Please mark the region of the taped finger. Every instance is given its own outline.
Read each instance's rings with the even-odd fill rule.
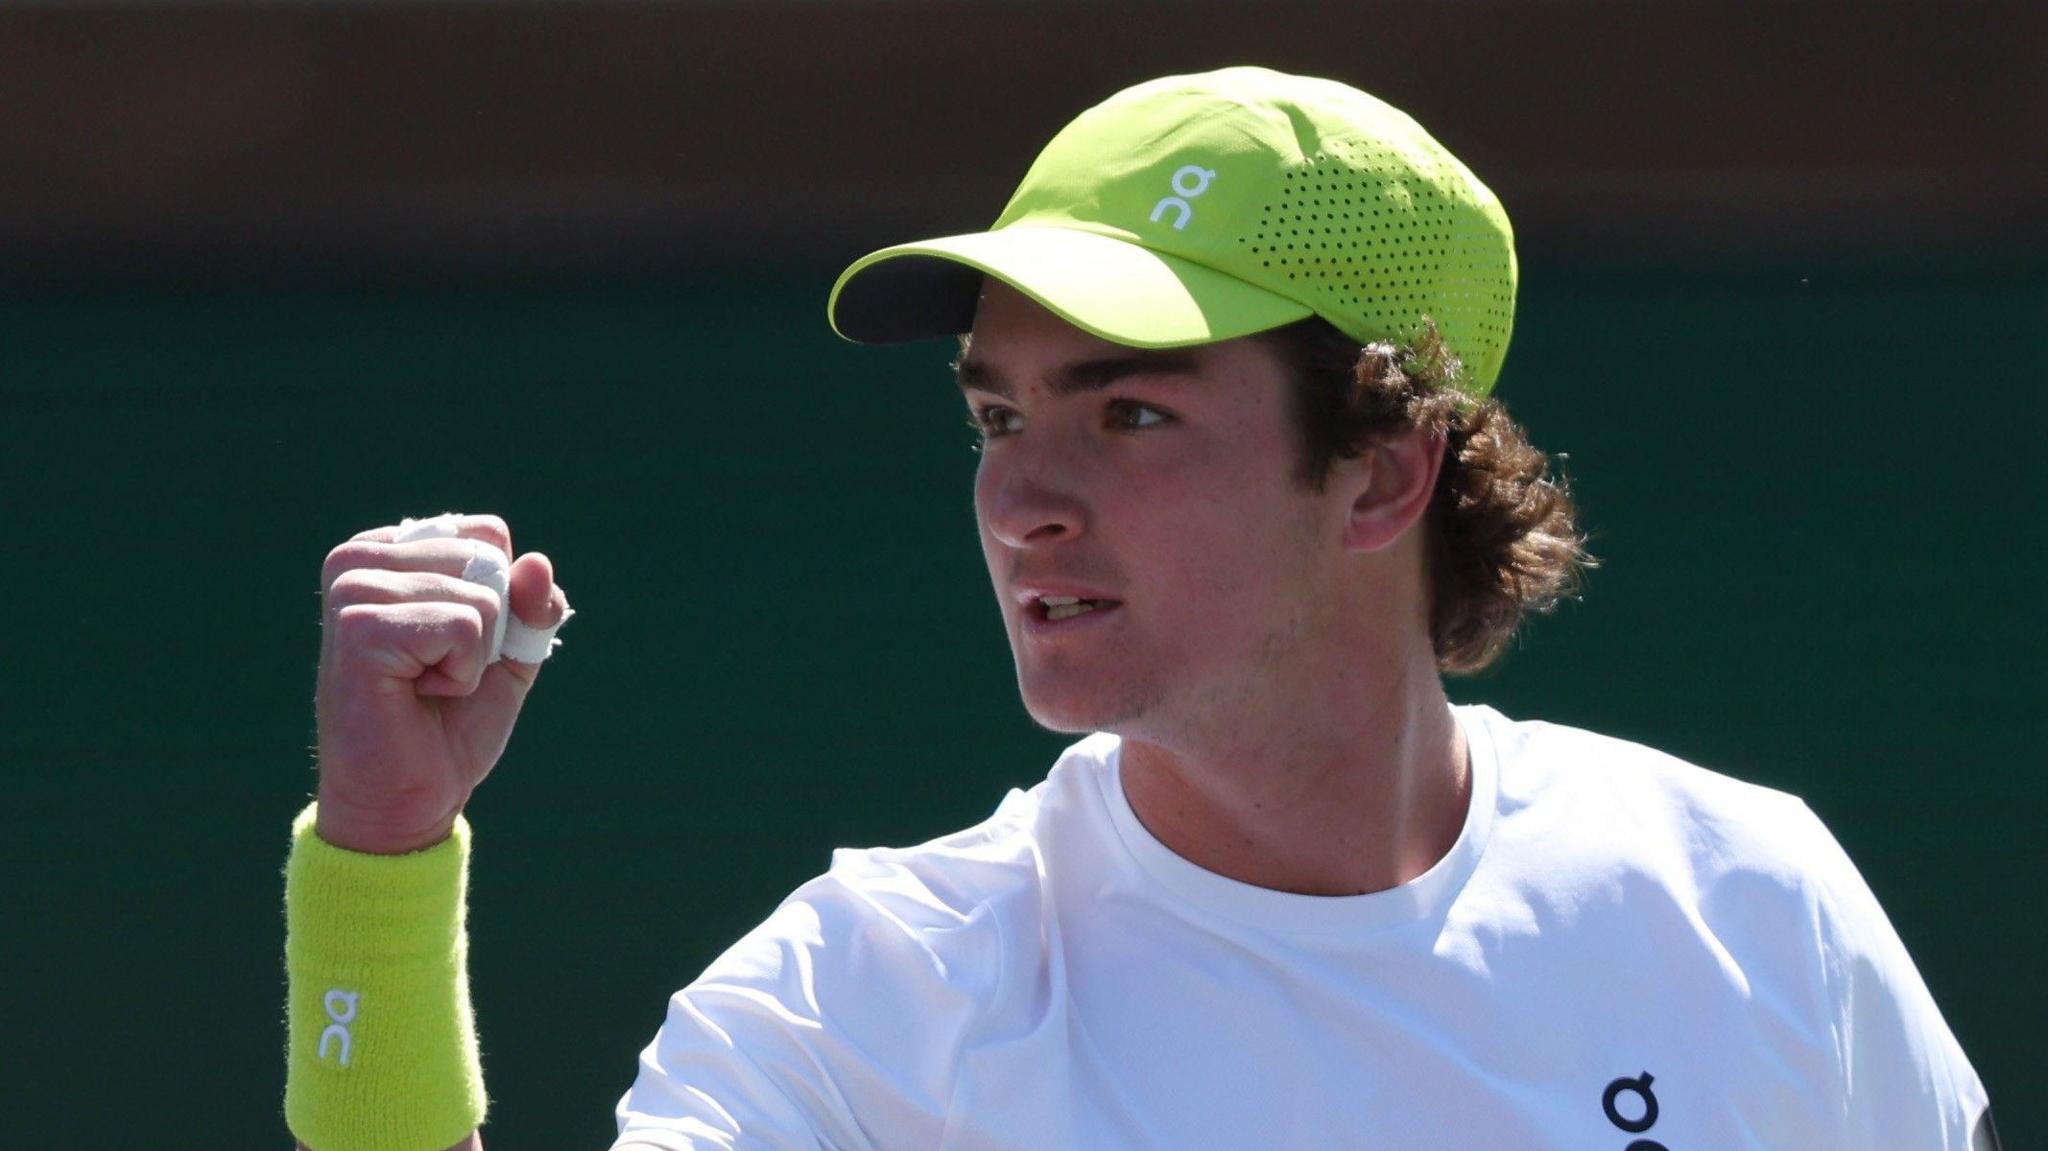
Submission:
[[[509,608],[511,560],[502,550],[483,540],[466,540],[473,550],[460,578],[495,590],[507,607],[496,616],[487,663],[504,657],[531,664],[544,661],[560,643],[555,634],[574,612],[566,607],[560,619],[546,628],[537,628],[523,622]],[[401,543],[424,539],[458,538],[465,518],[452,512],[423,519],[404,519],[392,542]]]

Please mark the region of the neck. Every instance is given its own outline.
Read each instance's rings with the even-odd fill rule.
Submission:
[[[1140,822],[1169,849],[1206,870],[1252,885],[1300,894],[1353,895],[1385,890],[1415,879],[1447,854],[1464,824],[1471,788],[1465,740],[1450,710],[1432,659],[1408,661],[1381,679],[1342,674],[1323,680],[1332,690],[1290,710],[1289,722],[1204,725],[1206,733],[1169,743],[1127,734],[1121,755],[1123,789]]]

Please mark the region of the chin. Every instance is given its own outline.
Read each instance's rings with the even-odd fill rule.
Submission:
[[[1099,731],[1115,731],[1130,724],[1149,709],[1131,682],[1089,683],[1075,677],[1025,673],[1019,668],[1019,688],[1022,701],[1033,722],[1050,731],[1068,734],[1084,734]]]

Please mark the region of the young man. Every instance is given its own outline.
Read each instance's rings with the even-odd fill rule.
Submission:
[[[1046,1147],[1995,1148],[1985,1092],[1859,874],[1803,803],[1613,739],[1447,703],[1439,674],[1489,663],[1523,616],[1566,594],[1584,560],[1569,498],[1499,404],[1488,400],[1511,330],[1516,265],[1506,215],[1471,173],[1407,117],[1354,89],[1254,68],[1141,84],[1086,112],[1050,143],[992,230],[882,250],[851,267],[833,293],[834,327],[859,341],[963,334],[958,377],[983,443],[975,495],[981,539],[1028,710],[1045,727],[1088,735],[980,825],[915,848],[845,851],[677,996],[618,1111],[621,1147]],[[366,532],[330,555],[320,693],[321,802],[300,818],[291,870],[291,1124],[318,1151],[473,1145],[482,1104],[461,969],[462,805],[502,748],[537,663],[493,660],[498,619],[519,618],[507,649],[537,660],[567,606],[545,557],[515,555],[502,521],[469,517]]]

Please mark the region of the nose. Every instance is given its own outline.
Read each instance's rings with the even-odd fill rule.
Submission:
[[[1086,527],[1086,507],[1071,483],[1062,482],[1040,462],[1020,458],[1024,453],[1008,453],[999,463],[985,456],[977,482],[977,508],[987,534],[1012,549],[1040,548],[1079,536]]]

